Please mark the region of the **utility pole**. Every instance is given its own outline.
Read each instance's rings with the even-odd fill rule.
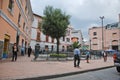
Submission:
[[[91,38],[89,42],[90,42],[90,51],[91,49]]]
[[[103,28],[103,22],[104,16],[100,16],[102,28],[102,50],[104,50],[104,39]]]

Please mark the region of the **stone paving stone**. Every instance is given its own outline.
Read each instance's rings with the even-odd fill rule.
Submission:
[[[78,71],[82,71],[92,69],[99,68],[103,67],[112,66],[114,65],[112,57],[109,57],[106,63],[105,61],[104,63],[103,59],[90,60],[90,63],[86,63],[86,61],[85,60],[81,60],[80,67],[81,68],[75,68],[73,65],[73,61],[46,61],[47,60],[41,61],[32,61],[34,57],[32,54],[30,58],[26,56],[21,56],[17,58],[19,59],[15,62],[11,62],[11,59],[9,59],[6,61],[4,61],[0,62],[0,80],[4,80],[6,79],[8,80],[13,79],[11,80],[16,79],[28,78],[37,77],[51,75],[60,74],[74,72]]]

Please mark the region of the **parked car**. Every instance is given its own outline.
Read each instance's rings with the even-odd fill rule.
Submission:
[[[120,52],[116,52],[113,54],[114,64],[115,66],[117,71],[120,72]]]

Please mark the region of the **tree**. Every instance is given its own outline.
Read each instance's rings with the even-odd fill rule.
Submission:
[[[81,46],[82,45],[78,43],[80,42],[74,42],[72,45],[73,49],[77,48],[76,47],[80,48]]]
[[[69,23],[70,15],[67,15],[61,11],[61,10],[56,8],[55,10],[52,6],[47,6],[44,11],[44,15],[42,25],[42,32],[46,35],[48,35],[53,38],[57,40],[57,52],[59,55],[59,43],[60,45],[59,39],[64,36],[65,36],[67,27],[68,27]]]

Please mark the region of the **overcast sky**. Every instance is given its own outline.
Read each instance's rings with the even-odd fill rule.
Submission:
[[[111,23],[118,22],[118,15],[120,12],[120,0],[31,0],[31,3],[33,12],[39,15],[43,16],[43,12],[46,6],[53,6],[53,8],[58,8],[60,9],[68,15],[72,16],[71,17],[70,19],[70,23],[76,30],[80,29],[82,32],[84,40],[88,40],[88,30],[89,28],[95,26],[99,26],[97,27],[101,26],[101,21],[99,17],[102,16],[106,17],[104,19],[104,25]]]

